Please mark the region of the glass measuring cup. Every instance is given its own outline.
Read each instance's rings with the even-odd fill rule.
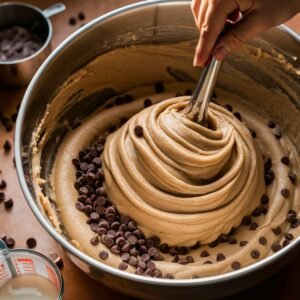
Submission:
[[[50,281],[55,287],[57,291],[57,300],[62,300],[63,298],[64,285],[62,276],[57,266],[49,258],[38,252],[27,249],[8,249],[5,243],[0,239],[0,289],[8,282],[12,279],[18,276],[27,275],[37,275],[46,279]]]

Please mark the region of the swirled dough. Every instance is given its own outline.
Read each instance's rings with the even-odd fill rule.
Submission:
[[[108,137],[103,157],[106,191],[121,212],[128,215],[136,221],[147,236],[159,236],[162,241],[171,245],[193,246],[198,241],[202,244],[207,244],[215,240],[222,234],[228,234],[232,227],[240,226],[243,216],[250,214],[259,205],[261,196],[265,190],[264,181],[262,156],[253,142],[253,138],[244,124],[223,108],[214,104],[210,104],[209,121],[212,129],[206,128],[186,118],[184,109],[188,103],[189,97],[181,97],[168,100],[150,107],[135,115],[118,131]],[[138,137],[134,131],[136,126],[143,126],[143,137]]]

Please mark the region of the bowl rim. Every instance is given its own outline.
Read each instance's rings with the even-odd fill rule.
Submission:
[[[48,28],[48,34],[46,39],[43,43],[42,47],[35,52],[31,55],[20,59],[4,61],[5,60],[0,60],[0,65],[12,65],[22,63],[34,58],[44,51],[49,45],[52,39],[53,33],[53,29],[52,24],[49,18],[48,18],[43,14],[43,10],[42,10],[38,7],[28,3],[18,2],[5,2],[0,4],[0,9],[5,6],[16,6],[29,8],[39,13],[41,16],[46,21]]]
[[[67,252],[67,254],[73,256],[94,268],[126,280],[130,280],[139,283],[151,285],[158,285],[168,287],[176,286],[177,287],[193,287],[204,286],[234,280],[243,276],[247,276],[259,270],[268,266],[277,260],[283,258],[293,248],[300,244],[300,236],[287,246],[279,251],[259,261],[235,271],[232,271],[222,274],[194,279],[169,279],[146,277],[123,271],[104,263],[89,256],[71,244],[68,240],[58,233],[42,213],[32,196],[26,182],[22,161],[22,148],[21,141],[22,127],[28,103],[32,93],[41,76],[48,66],[63,49],[79,37],[81,33],[113,17],[125,12],[145,7],[155,6],[160,4],[171,5],[176,3],[185,5],[191,1],[187,0],[149,0],[127,5],[107,13],[93,20],[77,30],[63,41],[48,57],[39,69],[33,78],[24,95],[21,105],[16,125],[15,136],[15,159],[18,179],[26,199],[33,213],[40,223],[46,230]],[[279,25],[278,28],[290,36],[291,34]]]

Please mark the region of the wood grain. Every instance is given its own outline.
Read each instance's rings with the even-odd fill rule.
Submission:
[[[71,263],[60,247],[42,227],[33,215],[25,200],[19,185],[15,168],[13,162],[13,148],[9,153],[5,153],[2,147],[6,139],[13,143],[13,137],[14,131],[6,132],[1,124],[0,127],[0,171],[0,181],[2,178],[7,181],[8,185],[4,191],[8,198],[13,198],[14,202],[13,208],[9,211],[5,209],[3,204],[0,204],[0,232],[13,237],[16,241],[16,247],[26,247],[26,239],[29,237],[36,237],[38,244],[36,249],[48,256],[50,251],[55,251],[59,253],[64,261],[64,268],[62,271],[65,283],[65,300],[77,299],[90,300],[99,299],[114,300],[131,298],[117,293],[103,286],[90,278]],[[65,12],[52,18],[54,33],[52,44],[53,49],[69,35],[85,23],[104,13],[121,6],[132,3],[137,1],[123,0],[93,0],[85,1],[75,0],[64,1],[67,7]],[[290,265],[270,279],[256,287],[230,299],[252,299],[258,294],[261,298],[272,299],[300,299],[300,289],[298,288],[300,275],[300,254]],[[13,90],[15,89],[0,89],[0,109],[5,115],[10,117],[15,111],[23,96],[25,89]],[[74,26],[69,25],[69,17],[76,17],[80,11],[84,12],[86,16],[86,20],[79,22]],[[29,2],[42,8],[44,8],[56,2],[49,0],[42,1],[34,0]],[[300,14],[292,20],[288,24],[300,33]]]

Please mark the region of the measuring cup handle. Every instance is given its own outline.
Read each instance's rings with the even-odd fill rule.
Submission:
[[[4,241],[0,239],[0,250],[8,249],[5,242]]]
[[[54,4],[44,10],[43,11],[43,15],[47,18],[48,18],[59,13],[64,11],[66,8],[66,6],[62,3],[58,3]]]

